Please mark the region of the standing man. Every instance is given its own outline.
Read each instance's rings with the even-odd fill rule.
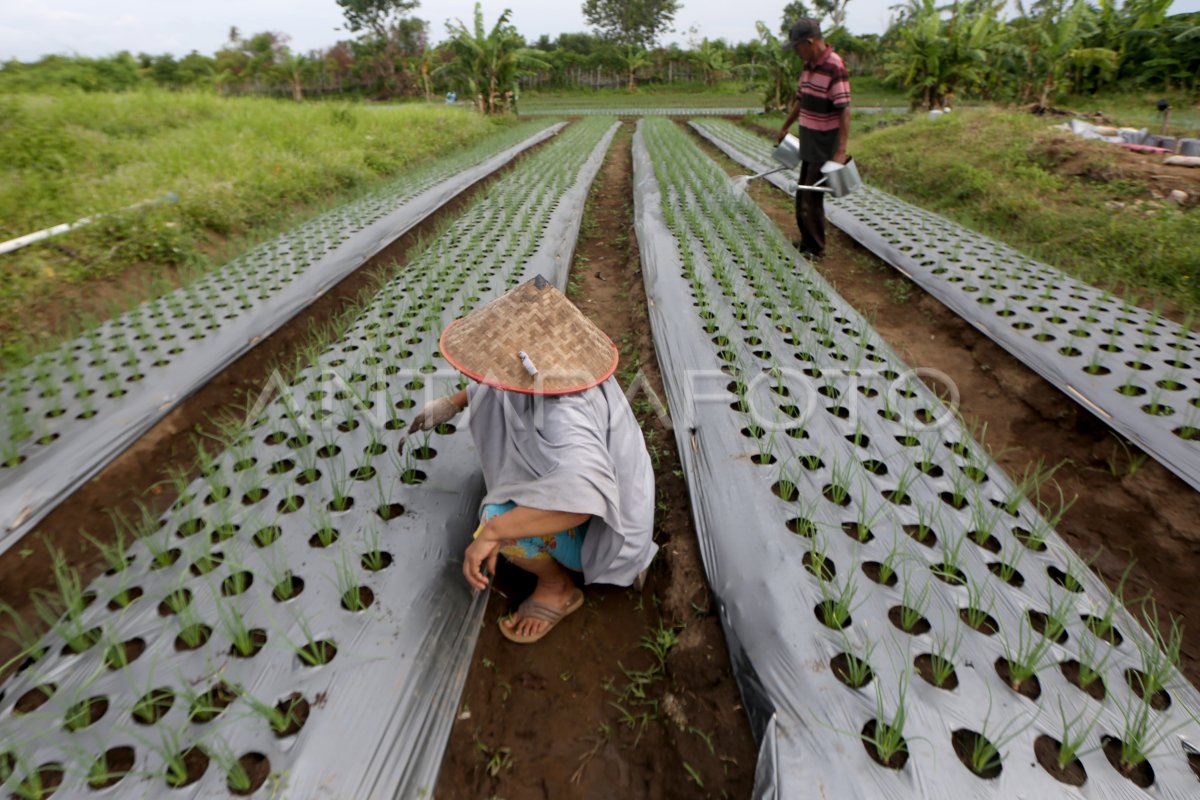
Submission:
[[[777,144],[784,139],[792,125],[799,119],[800,160],[799,180],[801,185],[812,185],[821,178],[821,165],[830,160],[843,164],[847,162],[847,144],[850,122],[850,89],[848,73],[842,60],[823,39],[818,21],[812,18],[801,18],[791,28],[785,50],[792,49],[805,63],[789,114],[778,135]],[[803,254],[820,259],[825,249],[824,193],[798,190],[796,197],[796,219],[801,239],[793,243]]]

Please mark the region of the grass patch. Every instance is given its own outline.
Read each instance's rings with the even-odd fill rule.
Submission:
[[[852,139],[852,148],[866,181],[992,237],[1093,284],[1112,289],[1149,290],[1190,310],[1200,309],[1200,212],[1153,201],[1145,170],[1138,171],[1137,158],[1107,144],[1081,140],[1032,115],[991,110],[964,110],[936,120],[917,119],[906,125],[884,128]],[[1136,209],[1132,204],[1138,199],[1148,201]],[[1116,202],[1128,204],[1117,210]]]
[[[174,191],[178,203],[163,203],[112,215],[95,224],[0,257],[5,279],[0,294],[0,326],[4,355],[11,355],[15,338],[36,349],[65,331],[44,317],[47,304],[55,303],[63,320],[88,314],[110,315],[196,273],[225,263],[247,241],[262,240],[262,231],[377,185],[382,179],[477,140],[512,122],[487,120],[464,110],[437,105],[409,105],[386,108],[151,91],[119,94],[0,95],[0,239],[7,239],[88,215],[112,211]]]

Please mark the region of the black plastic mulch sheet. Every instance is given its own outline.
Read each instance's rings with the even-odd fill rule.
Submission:
[[[653,334],[703,558],[751,724],[760,742],[755,798],[1093,798],[1194,797],[1197,779],[1188,761],[1200,744],[1200,694],[1166,661],[1161,649],[1087,568],[955,417],[870,327],[788,244],[779,230],[751,201],[734,193],[726,176],[676,125],[645,119],[633,140],[635,219]],[[1040,737],[1064,738],[1063,718],[1079,738],[1083,786],[1060,782],[1038,759]],[[1149,792],[1115,769],[1104,749],[1108,737],[1132,738],[1150,729],[1142,743],[1154,776]],[[884,766],[866,740],[895,725],[906,742],[902,762]],[[1165,696],[1144,703],[1135,675],[1161,664]],[[977,734],[997,747],[998,763],[974,773],[967,763]],[[1002,660],[1031,665],[1038,690],[1027,680],[1015,691]],[[1091,665],[1097,676],[1084,690],[1070,663]],[[933,672],[934,656],[945,661],[953,677]]]
[[[846,198],[826,200],[829,221],[921,287],[1105,423],[1143,449],[1193,487],[1200,490],[1200,336],[1163,316],[1115,298],[1112,294],[1075,279],[1008,246],[874,188],[868,187]],[[692,122],[692,128],[740,164],[757,173],[773,166],[769,142],[724,120]],[[789,196],[796,195],[796,173],[792,171],[767,176],[767,180]]]
[[[65,774],[55,800],[101,797],[93,787],[103,755],[130,748],[133,769],[105,796],[149,798],[228,798],[234,762],[267,760],[272,777],[254,796],[339,800],[432,797],[488,595],[473,595],[461,573],[461,556],[476,526],[484,486],[464,417],[429,433],[403,438],[408,423],[425,402],[462,384],[437,351],[438,334],[455,318],[539,272],[564,288],[588,190],[617,127],[599,118],[575,124],[497,183],[375,297],[343,338],[318,355],[246,428],[243,436],[209,465],[164,518],[151,518],[128,552],[129,563],[89,584],[87,609],[65,616],[35,650],[41,654],[0,687],[0,793],[7,797],[41,766],[59,764]],[[256,707],[302,702],[307,718],[300,730],[277,733]],[[180,786],[166,770],[175,757],[194,748],[204,753],[200,770]]]
[[[387,246],[474,184],[528,149],[558,133],[565,122],[548,127],[448,177],[430,170],[424,186],[394,202],[365,200],[318,218],[301,229],[312,234],[288,235],[260,247],[241,263],[99,326],[95,331],[35,360],[29,380],[30,431],[20,445],[21,464],[0,468],[0,554],[9,548],[69,494],[95,474],[190,395]],[[15,379],[8,375],[0,383],[0,397]],[[83,386],[89,394],[81,399],[77,390]],[[8,437],[0,430],[0,445]],[[115,347],[128,347],[123,356]]]

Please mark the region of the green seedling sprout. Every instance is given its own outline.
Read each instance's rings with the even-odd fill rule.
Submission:
[[[924,612],[928,605],[930,586],[928,582],[924,582],[919,592],[915,591],[913,578],[911,574],[905,577],[899,614],[901,627],[905,631],[911,633],[924,618]]]
[[[1059,770],[1064,770],[1081,756],[1095,751],[1099,746],[1085,748],[1084,745],[1100,718],[1100,712],[1093,714],[1089,720],[1084,719],[1088,716],[1088,708],[1084,707],[1076,716],[1069,718],[1060,697],[1058,703],[1060,723],[1058,727],[1059,739],[1059,750],[1056,760]]]
[[[83,619],[83,613],[91,601],[84,590],[79,572],[71,567],[62,551],[48,546],[57,592],[36,589],[32,592],[30,598],[37,616],[67,643],[70,648],[77,653],[82,652],[96,642]]]
[[[1015,642],[1005,638],[1002,643],[1009,671],[1011,688],[1018,691],[1020,686],[1048,664],[1053,642],[1036,632],[1027,618],[1023,618],[1018,628]]]
[[[870,736],[862,732],[858,734],[865,742],[873,747],[881,762],[890,763],[894,757],[901,753],[907,753],[907,746],[903,734],[907,716],[906,699],[908,687],[909,673],[905,672],[900,674],[894,711],[890,723],[883,721],[887,718],[882,685],[876,682],[876,711],[874,733]]]
[[[359,591],[360,585],[356,571],[347,552],[342,552],[341,556],[335,565],[336,577],[335,586],[345,608],[353,613],[365,610],[367,606],[362,603]]]
[[[1021,544],[1008,546],[1001,554],[1001,559],[995,569],[995,574],[1006,583],[1012,584],[1018,573],[1018,567],[1025,553],[1025,549]]]
[[[840,630],[846,627],[850,622],[853,601],[857,591],[857,586],[851,574],[845,577],[841,589],[836,588],[833,580],[824,580],[822,574],[817,575],[822,601],[819,607],[822,621],[827,627]]]
[[[860,649],[853,646],[848,637],[843,630],[841,638],[843,646],[843,652],[846,657],[845,662],[845,671],[841,677],[846,683],[855,688],[861,688],[873,678],[873,672],[870,662],[876,646],[876,641],[872,640],[864,647]]]
[[[893,537],[891,548],[883,560],[879,565],[879,581],[885,585],[890,583],[896,573],[898,567],[902,557],[902,554],[898,538]]]
[[[911,503],[909,491],[914,484],[916,479],[916,471],[911,464],[905,467],[898,476],[896,486],[891,492],[892,502],[902,505],[907,505]]]
[[[946,582],[962,584],[962,580],[960,576],[962,563],[961,550],[967,538],[965,534],[949,534],[942,540],[941,550],[943,558],[940,564],[931,565],[931,570]]]
[[[1165,635],[1162,631],[1157,605],[1152,599],[1146,599],[1143,608],[1143,619],[1149,634],[1149,638],[1142,636],[1133,637],[1141,657],[1142,674],[1139,678],[1144,698],[1148,701],[1150,697],[1167,686],[1168,682],[1174,677],[1179,667],[1183,636],[1183,629],[1178,618],[1171,616],[1169,630]]]
[[[1174,733],[1193,722],[1192,717],[1185,715],[1177,721],[1172,722],[1170,717],[1153,711],[1149,703],[1132,696],[1119,708],[1123,723],[1121,736],[1119,761],[1123,771],[1129,772],[1141,765],[1157,752]]]
[[[972,628],[979,629],[988,623],[988,618],[994,607],[994,593],[980,581],[967,581],[968,605],[962,612],[964,618]]]
[[[298,695],[291,696],[279,704],[271,705],[247,693],[240,695],[240,699],[249,706],[252,712],[266,721],[272,730],[277,736],[282,735],[294,725],[300,722],[297,711],[303,701],[302,697]]]
[[[327,664],[331,657],[327,653],[326,648],[319,646],[320,642],[314,637],[308,619],[299,616],[296,621],[304,636],[304,643],[297,645],[289,640],[289,644],[300,660],[308,666],[318,666]]]
[[[930,666],[934,684],[940,688],[944,687],[955,673],[955,661],[962,642],[962,635],[960,630],[955,627],[953,636],[939,635],[934,636],[930,655],[932,656]]]
[[[989,723],[992,706],[992,699],[989,691],[988,708],[979,734],[973,738],[968,756],[970,769],[977,775],[983,776],[987,773],[1001,770],[1003,759],[1002,748],[1022,733],[1033,723],[1036,716],[1024,721],[1019,718],[1013,718],[995,733],[989,732]]]

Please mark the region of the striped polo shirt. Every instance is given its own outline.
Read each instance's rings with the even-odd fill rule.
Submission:
[[[841,111],[851,104],[849,77],[843,61],[831,48],[827,48],[820,60],[814,64],[806,63],[798,82],[796,97],[800,104],[800,156],[802,160],[821,163],[830,160],[836,151]]]

